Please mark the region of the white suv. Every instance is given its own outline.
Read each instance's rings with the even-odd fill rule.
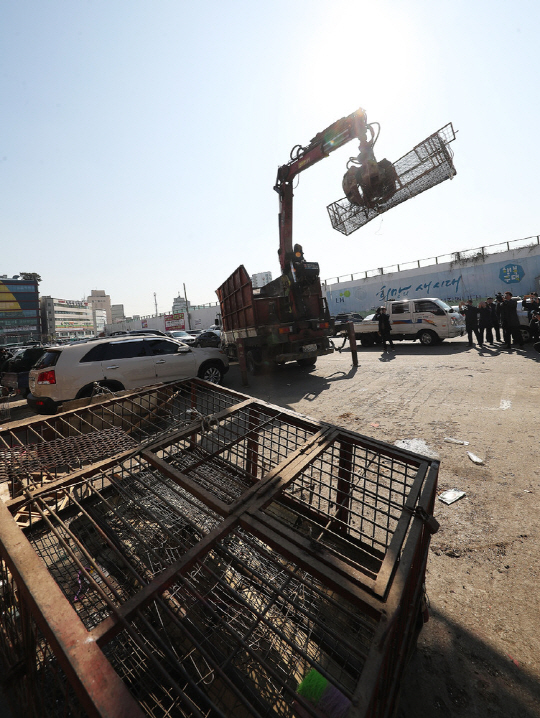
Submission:
[[[229,369],[227,356],[219,348],[195,349],[169,338],[148,335],[144,336],[121,336],[91,341],[85,343],[49,348],[29,372],[29,385],[30,393],[27,398],[28,403],[36,412],[46,414],[55,413],[59,405],[66,401],[91,396],[96,383],[113,391],[147,386],[163,382],[172,382],[196,376],[218,384]]]

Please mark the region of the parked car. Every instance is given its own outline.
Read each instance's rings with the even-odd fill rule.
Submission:
[[[186,331],[182,330],[170,330],[166,332],[167,336],[168,336],[176,340],[186,344],[190,346],[194,345],[195,341],[195,337]]]
[[[199,347],[219,347],[221,343],[221,332],[218,330],[208,330],[203,332],[196,337],[194,346]]]
[[[172,382],[196,376],[218,384],[228,370],[228,360],[225,354],[216,348],[194,349],[171,338],[154,336],[124,336],[101,339],[83,344],[49,348],[29,373],[30,393],[27,398],[28,405],[38,413],[55,413],[59,405],[67,401],[91,396],[96,391],[96,385],[114,391],[137,388],[164,382]]]
[[[358,323],[364,320],[363,319],[362,315],[358,313],[344,313],[336,315],[333,319],[334,321],[334,337],[346,331],[348,322],[353,322]]]
[[[465,322],[463,316],[456,312],[442,300],[428,297],[411,300],[388,301],[382,306],[386,306],[392,329],[392,341],[401,340],[419,340],[424,346],[432,346],[447,338],[451,338],[464,335],[465,329]],[[362,347],[370,347],[382,341],[379,332],[379,326],[376,314],[365,316],[363,321],[354,325],[356,337],[360,340]]]
[[[125,333],[129,336],[152,335],[167,337],[167,334],[161,330],[149,329],[142,329],[140,330],[130,330]]]

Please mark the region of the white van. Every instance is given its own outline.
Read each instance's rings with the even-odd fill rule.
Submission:
[[[444,339],[463,335],[465,331],[465,320],[463,316],[441,300],[437,298],[422,298],[387,302],[382,306],[386,306],[392,329],[392,341],[399,340],[418,340],[425,346],[436,344]],[[378,331],[378,323],[372,314],[366,317],[363,322],[354,325],[356,337],[360,339],[362,346],[371,346],[381,341]]]

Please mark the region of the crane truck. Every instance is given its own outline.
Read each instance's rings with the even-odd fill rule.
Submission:
[[[223,344],[230,359],[244,361],[250,374],[294,360],[306,368],[315,365],[318,357],[334,351],[330,338],[334,333],[326,299],[322,292],[318,263],[306,261],[301,244],[293,244],[293,183],[298,175],[353,139],[359,140],[359,154],[349,160],[343,182],[344,199],[330,205],[328,210],[333,227],[343,233],[348,234],[391,207],[455,174],[448,147],[450,125],[435,133],[394,164],[385,159],[377,162],[374,153],[374,146],[379,134],[373,124],[368,124],[365,111],[361,109],[337,121],[315,136],[307,146],[296,145],[291,152],[289,161],[278,168],[274,190],[279,194],[279,257],[281,276],[260,288],[254,289],[246,269],[241,264],[217,291],[221,311]]]

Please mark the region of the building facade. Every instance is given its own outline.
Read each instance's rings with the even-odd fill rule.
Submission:
[[[94,324],[94,330],[96,337],[100,334],[104,333],[107,322],[106,317],[106,311],[103,309],[93,309],[92,312]]]
[[[23,343],[27,341],[39,341],[41,337],[39,294],[37,280],[22,280],[17,276],[10,278],[3,274],[0,278],[0,345],[14,343]]]
[[[95,335],[95,325],[92,307],[86,301],[60,299],[44,295],[41,299],[41,317],[44,337],[49,341],[54,340],[65,340],[91,337]]]
[[[190,303],[183,297],[179,296],[173,300],[172,314],[185,313],[189,311]]]
[[[105,294],[105,290],[92,290],[91,295],[87,297],[88,304],[94,309],[102,309],[106,310],[107,324],[113,323],[112,312],[110,296]]]
[[[116,305],[112,305],[111,309],[112,317],[112,324],[124,321],[126,317],[125,318],[124,304],[118,304]]]
[[[257,273],[252,275],[251,279],[253,288],[260,288],[264,286],[272,281],[272,276],[271,272],[263,272]]]

